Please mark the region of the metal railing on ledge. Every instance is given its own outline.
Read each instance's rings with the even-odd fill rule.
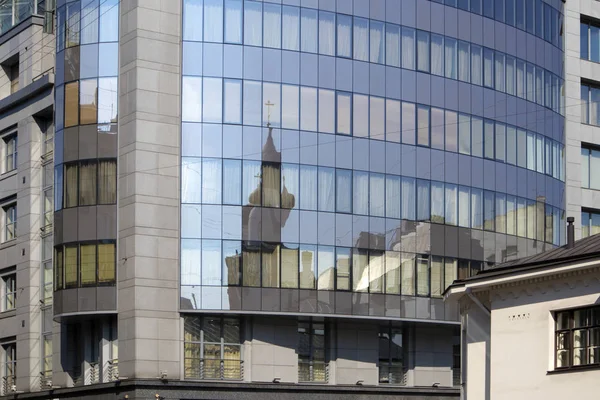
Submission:
[[[328,383],[329,379],[329,364],[323,361],[310,361],[298,360],[298,382],[305,382]]]
[[[86,385],[99,383],[100,379],[99,370],[99,365],[97,362],[93,362],[89,364],[89,367],[85,383]]]
[[[2,395],[8,395],[8,394],[16,392],[16,377],[13,375],[7,375],[2,378]]]
[[[119,379],[118,359],[111,359],[113,360],[108,360],[107,365],[107,381],[111,382]]]
[[[185,379],[191,379],[224,380],[242,380],[244,371],[243,366],[243,360],[202,359],[193,361],[190,366],[186,366],[185,371]]]
[[[392,385],[406,385],[407,370],[402,364],[398,363],[394,363],[390,364],[379,364],[379,382]]]
[[[44,371],[40,372],[40,390],[47,390],[52,389],[52,370],[47,370],[49,371]]]

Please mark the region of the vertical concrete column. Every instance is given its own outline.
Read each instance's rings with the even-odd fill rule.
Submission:
[[[41,259],[40,221],[41,211],[40,195],[41,188],[40,141],[40,128],[32,116],[20,121],[17,127],[18,141],[17,210],[17,232],[18,236],[15,256],[17,276],[16,282],[17,286],[16,321],[18,325],[17,336],[17,390],[21,391],[37,390],[39,385],[41,354],[41,334],[40,285],[42,277],[40,273]]]
[[[131,378],[156,378],[165,370],[169,379],[180,379],[180,347],[182,343],[179,320],[179,234],[180,104],[181,0],[140,1],[122,0],[120,4],[119,128],[118,193],[118,251],[117,260],[119,359],[120,376]]]

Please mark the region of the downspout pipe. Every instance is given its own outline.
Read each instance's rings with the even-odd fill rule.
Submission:
[[[469,297],[486,315],[491,317],[491,313],[489,309],[472,293],[472,289],[470,288],[466,288],[465,292]]]

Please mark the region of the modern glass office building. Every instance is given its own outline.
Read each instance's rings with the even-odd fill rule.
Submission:
[[[444,303],[441,295],[449,284],[507,260],[532,255],[565,243],[565,114],[564,4],[553,0],[258,0],[57,0],[43,5],[57,23],[44,45],[55,57],[54,75],[45,84],[54,86],[55,137],[52,157],[45,153],[42,165],[54,165],[54,194],[44,191],[45,206],[55,210],[53,224],[45,223],[43,260],[53,259],[53,274],[45,274],[44,315],[44,370],[27,367],[28,385],[19,382],[14,390],[46,390],[39,397],[133,398],[229,398],[272,399],[289,396],[335,399],[363,396],[378,398],[458,398],[465,373],[461,368],[461,330],[458,309]],[[16,345],[0,349],[0,379],[33,364],[32,349],[26,359]],[[12,33],[22,24],[14,15],[21,1],[10,2]],[[595,161],[597,148],[588,147],[588,165]],[[7,150],[6,160],[15,160],[16,151]],[[7,134],[7,148],[17,147]],[[19,282],[6,286],[18,293]],[[598,116],[590,105],[590,121]]]

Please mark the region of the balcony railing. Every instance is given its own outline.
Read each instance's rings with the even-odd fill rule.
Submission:
[[[114,360],[109,360],[107,366],[107,380],[110,382],[118,380],[119,378],[118,359],[112,359]]]
[[[394,385],[406,385],[406,375],[407,369],[400,363],[394,363],[390,364],[380,364],[379,369],[379,382],[382,383]]]
[[[52,389],[52,370],[48,370],[50,371],[44,371],[40,372],[40,390],[48,390]]]
[[[215,359],[202,359],[200,360],[186,360],[185,377],[187,379],[227,380],[243,380],[243,360]]]
[[[37,10],[37,2],[34,0],[0,0],[0,36],[22,21],[26,19],[36,12],[42,13],[45,10]]]
[[[86,385],[99,383],[100,379],[99,370],[99,364],[96,362],[94,362],[89,364],[89,369],[87,374],[87,378],[85,383]]]
[[[327,383],[329,379],[329,364],[323,361],[316,361],[298,360],[298,382],[310,382]]]
[[[16,377],[13,375],[7,375],[2,378],[2,395],[8,395],[8,394],[16,392]]]

